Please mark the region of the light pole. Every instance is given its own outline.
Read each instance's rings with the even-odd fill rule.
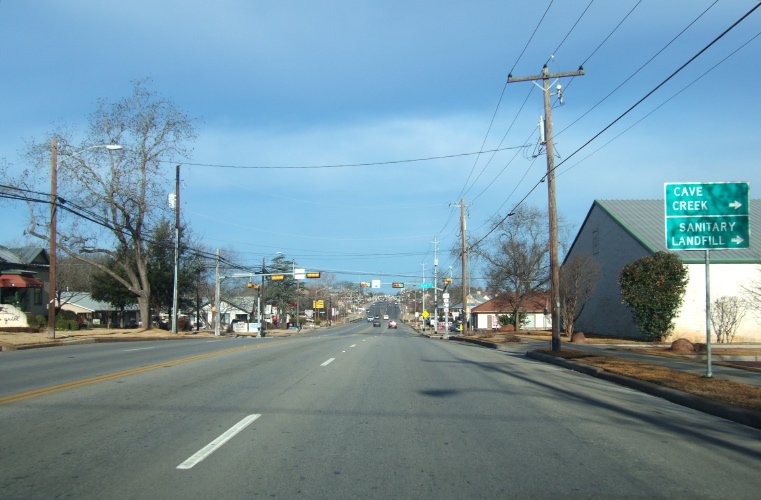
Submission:
[[[49,240],[50,245],[49,256],[49,293],[48,316],[48,338],[55,338],[56,285],[56,262],[57,240],[57,161],[58,147],[57,138],[51,139],[51,196]],[[69,155],[69,157],[74,157],[88,150],[99,148],[104,148],[112,151],[124,149],[119,145],[95,145]]]

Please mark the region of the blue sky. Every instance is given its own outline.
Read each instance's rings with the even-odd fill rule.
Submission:
[[[129,94],[132,80],[152,78],[152,87],[199,121],[193,157],[182,168],[182,208],[185,221],[211,248],[234,249],[252,265],[280,251],[304,268],[336,271],[338,280],[419,281],[423,262],[430,277],[434,237],[439,241],[439,270],[458,265],[448,251],[458,241],[459,209],[449,206],[466,198],[469,235],[484,234],[493,215],[506,213],[519,202],[546,207],[546,185],[533,189],[546,170],[545,156],[535,158],[542,94],[531,82],[505,84],[507,76],[537,75],[548,60],[551,73],[573,71],[583,63],[587,75],[559,82],[565,87],[564,105],[553,108],[558,159],[557,183],[558,212],[577,230],[595,199],[662,199],[664,182],[750,181],[752,198],[760,176],[757,157],[761,36],[760,8],[587,147],[575,152],[755,6],[755,0],[490,1],[259,1],[133,0],[129,2],[0,0],[0,96],[0,156],[15,169],[25,167],[17,153],[28,139],[43,140],[57,122],[81,127],[99,98],[116,100]],[[2,204],[0,244],[22,243],[26,206]],[[484,149],[525,147],[492,153],[413,162],[385,163],[475,152]],[[215,166],[272,167],[327,166],[378,163],[342,168],[291,169],[222,168]],[[167,165],[167,193],[173,189],[174,165]],[[669,46],[669,42],[711,6],[707,12]],[[49,173],[40,171],[40,186],[49,186]]]

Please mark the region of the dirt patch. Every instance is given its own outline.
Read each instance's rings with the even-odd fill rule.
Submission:
[[[761,388],[751,386],[717,378],[707,378],[699,374],[676,371],[666,367],[609,356],[589,353],[568,349],[557,352],[546,349],[536,351],[546,354],[601,368],[607,371],[646,381],[735,406],[756,411],[761,411]]]

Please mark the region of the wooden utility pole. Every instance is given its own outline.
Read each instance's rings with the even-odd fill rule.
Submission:
[[[550,248],[551,308],[552,337],[551,348],[556,352],[561,350],[560,335],[560,324],[559,269],[557,215],[555,193],[554,154],[550,84],[550,79],[564,77],[585,75],[582,66],[578,71],[553,74],[549,74],[548,68],[545,63],[541,75],[514,78],[509,74],[507,83],[542,80],[545,117],[544,121],[547,162],[548,209],[549,215]],[[562,103],[562,96],[561,87],[559,84],[557,89]]]
[[[466,229],[465,207],[469,206],[464,203],[464,198],[461,198],[459,205],[450,204],[450,206],[461,208],[460,226],[461,224],[461,256],[462,278],[462,287],[463,307],[462,311],[463,331],[466,331],[468,327],[468,322],[469,312],[467,300],[468,293],[467,276],[467,252]]]
[[[180,165],[176,165],[176,180],[174,201],[175,217],[175,235],[174,258],[173,306],[172,307],[172,333],[178,334],[178,319],[179,315],[178,311],[179,303],[179,263],[180,241]]]
[[[48,327],[47,338],[55,338],[56,334],[55,325],[56,303],[56,289],[57,285],[56,281],[57,225],[57,139],[53,138],[51,142],[51,200],[50,215],[49,238],[50,247],[49,256],[49,293],[48,316]]]

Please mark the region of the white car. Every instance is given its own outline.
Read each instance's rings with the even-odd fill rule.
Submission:
[[[389,317],[388,315],[384,315],[383,319],[386,320],[390,319],[389,318]]]

